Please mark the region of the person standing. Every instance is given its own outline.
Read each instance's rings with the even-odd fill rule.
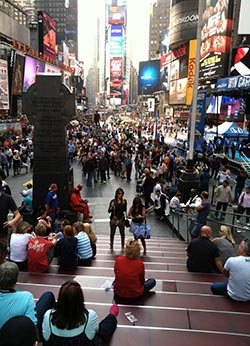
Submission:
[[[214,194],[214,202],[216,205],[216,209],[215,216],[218,217],[218,212],[222,207],[223,212],[221,214],[221,220],[225,220],[225,213],[227,209],[228,205],[231,205],[233,200],[233,196],[231,188],[229,185],[229,181],[228,180],[224,180],[222,185],[220,185],[215,189]]]
[[[11,196],[0,191],[0,238],[4,237],[8,238],[8,229],[13,227],[18,224],[18,223],[21,219],[21,215],[18,210],[17,206],[14,200]],[[8,214],[10,210],[13,214],[13,218],[10,220],[8,220]]]
[[[234,203],[236,204],[238,200],[239,196],[241,193],[245,185],[245,182],[247,178],[246,172],[245,174],[244,170],[240,170],[238,174],[237,173],[236,182],[234,198]]]
[[[144,173],[143,179],[142,182],[143,192],[145,200],[145,208],[148,210],[154,203],[151,197],[151,193],[153,192],[154,184],[154,180],[148,168],[145,168],[143,173]]]
[[[249,220],[250,210],[250,186],[247,186],[244,192],[241,193],[238,200],[238,204],[237,213],[239,214],[243,214],[246,210],[246,220],[247,226],[250,226]],[[241,215],[237,215],[236,220],[236,222],[240,223],[240,219]]]
[[[124,197],[124,191],[122,188],[118,188],[115,193],[115,198],[111,200],[109,205],[108,212],[109,214],[110,212],[110,249],[113,250],[114,237],[115,235],[116,229],[118,226],[120,234],[121,238],[121,246],[122,250],[124,249],[125,239],[125,215],[127,212],[127,202],[125,198]]]
[[[226,262],[223,269],[222,273],[228,278],[228,282],[216,282],[211,285],[211,291],[216,295],[223,295],[237,301],[244,301],[242,302],[250,301],[250,240],[246,239],[242,240],[238,248],[238,256],[234,257],[230,257]]]
[[[114,287],[114,292],[115,296],[123,298],[137,298],[148,293],[156,284],[155,278],[150,278],[145,281],[145,270],[144,263],[140,259],[140,251],[141,249],[138,241],[131,238],[127,240],[125,250],[125,256],[118,256],[115,263],[114,270],[115,274]]]
[[[196,208],[197,215],[196,215],[193,228],[191,232],[191,236],[192,238],[196,238],[199,236],[201,227],[205,225],[206,225],[206,223],[207,217],[210,211],[210,208],[211,206],[209,201],[208,198],[209,195],[207,191],[203,191],[200,196],[201,198],[201,202]]]
[[[135,226],[138,225],[140,226],[144,224],[145,223],[146,213],[146,209],[144,205],[142,203],[141,198],[137,196],[133,200],[132,206],[130,208],[128,212],[128,218],[130,218],[132,219],[131,226],[130,226],[132,231],[133,231]],[[146,254],[146,242],[144,238],[140,237],[141,242],[144,249],[144,254]]]

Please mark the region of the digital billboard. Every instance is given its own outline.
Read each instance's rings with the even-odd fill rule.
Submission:
[[[13,77],[12,88],[12,94],[15,95],[21,95],[23,90],[23,85],[24,67],[25,57],[20,55],[16,54],[15,61],[14,73]]]
[[[181,79],[173,80],[170,82],[169,97],[169,103],[172,104],[185,104],[186,102],[186,98],[187,82],[187,78],[183,78]]]
[[[240,47],[232,50],[232,64],[230,74],[231,76],[244,75],[250,75],[250,47]]]
[[[50,58],[54,60],[56,59],[56,22],[49,17],[46,13],[42,11],[38,11],[38,26],[39,48],[39,52]]]
[[[9,108],[9,94],[8,75],[8,65],[6,60],[0,59],[0,109],[3,110],[8,110]]]
[[[202,17],[201,43],[200,52],[200,78],[206,79],[217,78],[217,77],[227,75],[227,67],[230,50],[231,41],[232,25],[233,0],[224,1],[218,0],[203,0],[204,4],[204,9]]]
[[[170,53],[164,54],[166,55],[161,56],[160,63],[160,81],[161,89],[162,91],[166,91],[169,90],[170,71],[171,66],[172,54]]]
[[[125,24],[126,20],[126,7],[120,6],[109,6],[108,15],[108,24]]]
[[[170,9],[170,27],[169,44],[171,45],[175,44],[179,42],[191,40],[196,38],[197,33],[198,13],[198,0],[182,0],[174,1],[172,0],[172,6]]]
[[[110,37],[110,57],[123,57],[123,29],[121,25],[113,25],[111,26]]]
[[[150,95],[160,90],[160,60],[151,60],[149,61],[140,62],[139,64],[139,68],[138,87],[138,95]]]
[[[24,75],[23,92],[26,92],[31,85],[35,83],[36,79],[36,74],[40,72],[45,72],[45,63],[42,62],[30,57],[26,55],[25,60]]]

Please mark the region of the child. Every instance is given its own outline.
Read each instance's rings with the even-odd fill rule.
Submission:
[[[40,273],[48,271],[50,264],[53,258],[54,250],[54,246],[57,241],[55,234],[50,234],[47,239],[45,238],[46,230],[46,226],[40,223],[36,225],[34,232],[35,237],[30,239],[28,243],[28,271],[31,272],[40,272]]]
[[[58,258],[59,269],[66,270],[70,270],[76,268],[78,263],[77,250],[77,238],[74,237],[74,231],[72,226],[70,225],[65,225],[63,229],[64,238],[60,239],[57,244],[56,247]]]

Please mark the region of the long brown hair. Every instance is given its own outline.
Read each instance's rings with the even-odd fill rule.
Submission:
[[[66,329],[70,330],[78,327],[85,324],[88,312],[84,305],[84,298],[82,290],[80,285],[78,282],[71,280],[73,281],[68,281],[64,283],[61,287],[59,292],[58,299],[55,311],[53,312],[51,321],[53,325],[60,329]]]

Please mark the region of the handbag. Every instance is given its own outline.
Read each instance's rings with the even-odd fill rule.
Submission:
[[[130,223],[129,219],[126,218],[125,221],[125,227],[129,228],[130,227]]]
[[[132,223],[130,228],[130,232],[134,234],[134,237],[136,240],[141,238],[144,239],[150,239],[151,237],[151,227],[150,225],[146,223],[146,218],[144,224],[140,224]]]

